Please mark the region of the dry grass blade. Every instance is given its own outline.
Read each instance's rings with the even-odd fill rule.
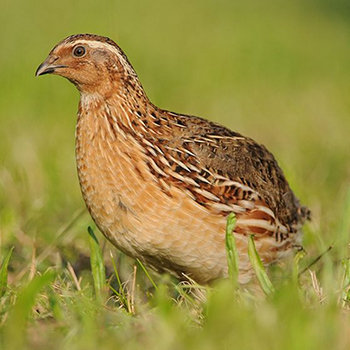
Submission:
[[[135,314],[135,298],[136,284],[137,266],[138,265],[134,265],[133,269],[133,273],[131,289],[130,302],[130,309],[132,314]]]
[[[80,283],[72,266],[68,261],[67,266],[67,268],[72,277],[73,280],[76,287],[78,291],[81,291],[81,288]]]
[[[318,279],[317,278],[315,271],[309,270],[310,275],[314,291],[318,298],[320,303],[324,302],[324,301],[326,298],[323,292],[323,288],[322,288],[320,283]]]

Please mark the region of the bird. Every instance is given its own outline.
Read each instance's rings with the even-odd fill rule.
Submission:
[[[36,76],[51,74],[64,77],[74,84],[80,93],[75,140],[75,148],[77,171],[82,194],[88,210],[97,227],[112,244],[129,256],[136,258],[160,273],[169,273],[181,280],[189,278],[200,284],[209,284],[228,276],[227,258],[225,244],[225,230],[227,217],[231,213],[235,214],[236,222],[233,232],[239,257],[239,284],[247,284],[254,274],[247,251],[249,237],[253,235],[256,248],[263,263],[267,266],[291,255],[301,245],[303,224],[310,216],[310,210],[301,204],[291,189],[274,156],[262,145],[221,125],[200,117],[172,112],[158,107],[148,98],[133,67],[120,47],[109,38],[93,34],[75,34],[64,39],[53,48],[46,59],[36,70]]]

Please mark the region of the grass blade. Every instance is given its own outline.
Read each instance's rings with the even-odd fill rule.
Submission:
[[[114,256],[113,256],[112,252],[110,252],[114,273],[116,277],[119,287],[119,292],[116,291],[111,285],[109,286],[113,292],[117,293],[116,294],[120,299],[123,304],[127,307],[128,302],[127,301],[127,297],[126,295],[122,284],[121,281],[116,264],[114,260]]]
[[[7,289],[8,269],[8,265],[14,248],[12,247],[5,257],[2,263],[0,270],[0,298],[4,295]]]
[[[238,257],[238,253],[234,236],[233,231],[235,227],[236,223],[236,218],[234,213],[230,213],[227,218],[226,229],[226,237],[225,235],[226,248],[228,268],[229,276],[235,286],[238,286],[239,266]]]
[[[345,242],[345,246],[348,241],[349,234],[350,228],[350,187],[347,191],[345,198],[344,208],[343,212],[341,216],[340,227],[339,225],[338,235],[343,242]]]
[[[148,272],[146,268],[141,261],[138,258],[136,259],[138,263],[149,280],[155,289],[157,289],[158,288],[154,281]]]
[[[333,249],[333,246],[331,245],[323,252],[319,255],[313,260],[304,268],[298,273],[298,277],[299,277],[304,273],[307,271],[314,265],[323,257],[330,251]]]
[[[253,234],[249,236],[248,245],[248,252],[249,258],[256,275],[259,282],[265,294],[268,295],[274,293],[274,288],[267,274],[263,264],[255,246]]]
[[[300,261],[304,258],[306,254],[304,250],[299,250],[295,255],[293,261],[293,281],[297,284],[298,284],[300,273]]]
[[[95,292],[97,297],[101,300],[102,295],[102,291],[106,288],[106,277],[105,268],[104,264],[101,250],[97,239],[92,229],[89,225],[88,230],[89,235],[90,253],[90,262],[94,283]]]
[[[28,317],[38,294],[42,289],[53,281],[56,275],[54,271],[49,271],[41,276],[37,276],[26,286],[19,292],[16,303],[10,313],[6,325],[4,335],[4,348],[9,349],[23,349],[26,336],[26,326]]]
[[[350,260],[348,259],[343,259],[342,263],[343,265],[344,270],[342,282],[342,296],[341,294],[342,302],[342,306],[345,307],[350,301]]]

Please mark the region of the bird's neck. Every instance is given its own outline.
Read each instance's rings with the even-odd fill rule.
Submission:
[[[79,107],[79,123],[84,123],[84,121],[96,119],[96,121],[101,120],[101,122],[107,121],[114,126],[116,130],[120,130],[124,133],[142,136],[153,135],[159,135],[162,131],[161,124],[159,120],[161,112],[160,109],[152,104],[142,89],[136,90],[126,87],[122,89],[115,89],[113,93],[103,94],[99,92],[87,93],[82,92]]]

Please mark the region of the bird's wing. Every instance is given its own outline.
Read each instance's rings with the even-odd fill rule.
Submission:
[[[242,231],[247,231],[244,225],[256,233],[273,233],[282,237],[290,233],[297,232],[308,214],[308,210],[300,205],[272,154],[263,146],[254,141],[217,124],[193,116],[190,120],[192,124],[160,143],[157,148],[161,155],[154,158],[154,169],[162,169],[164,181],[183,188],[199,203],[226,216],[230,212],[235,212],[241,223]],[[178,116],[175,123],[180,121],[181,125],[190,119],[181,120]]]

